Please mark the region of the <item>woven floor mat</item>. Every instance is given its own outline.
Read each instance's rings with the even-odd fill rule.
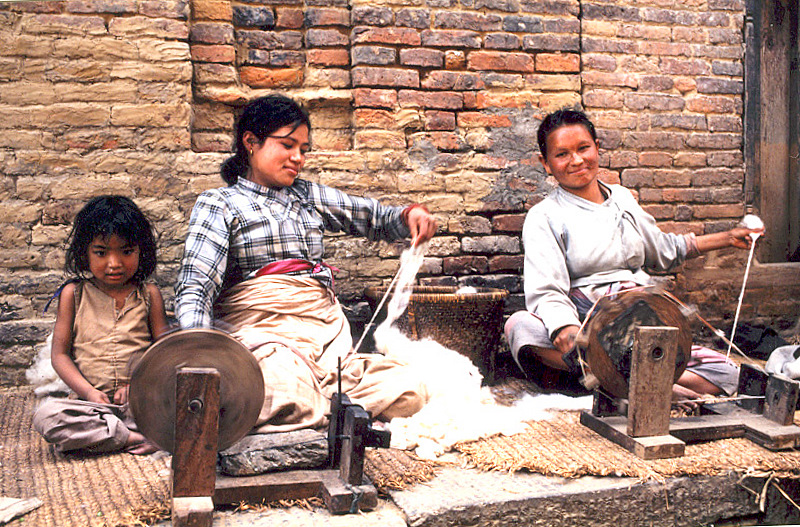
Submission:
[[[164,459],[151,456],[135,456],[128,454],[118,454],[86,457],[60,456],[31,428],[31,420],[36,401],[30,388],[0,390],[0,496],[20,498],[39,498],[44,504],[15,522],[19,526],[55,526],[59,527],[80,526],[113,526],[142,525],[142,521],[168,517],[167,501],[169,496]]]
[[[373,483],[379,492],[386,493],[390,490],[402,490],[414,484],[431,480],[435,475],[435,463],[420,459],[410,452],[397,449],[373,449],[366,452],[364,467],[364,472]]]
[[[512,436],[499,436],[456,446],[472,465],[487,470],[516,471],[523,470],[563,477],[575,477],[588,475],[603,476],[612,475],[661,480],[666,477],[690,475],[715,475],[736,471],[744,472],[767,471],[782,476],[800,476],[800,451],[772,452],[744,438],[727,439],[687,445],[684,457],[658,460],[643,460],[579,423],[579,412],[559,412],[552,420],[529,423],[529,431]]]
[[[30,388],[0,389],[0,496],[18,498],[39,498],[44,504],[15,522],[18,526],[55,527],[117,527],[146,525],[169,517],[168,457],[131,455],[123,453],[98,456],[59,456],[31,427],[36,400]],[[417,482],[430,480],[434,475],[434,464],[418,459],[411,453],[392,449],[368,450],[364,469],[380,492],[405,488]]]

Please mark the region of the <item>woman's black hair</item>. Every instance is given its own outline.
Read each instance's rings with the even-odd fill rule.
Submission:
[[[237,121],[234,149],[234,155],[225,160],[221,167],[221,177],[229,186],[235,184],[239,177],[245,175],[249,166],[248,149],[243,142],[243,136],[248,131],[254,134],[261,143],[277,130],[286,126],[293,125],[292,132],[302,124],[311,129],[308,113],[291,98],[278,94],[273,94],[255,99],[246,105]]]
[[[69,274],[83,278],[91,274],[88,257],[88,249],[93,240],[99,236],[104,238],[115,234],[133,246],[138,246],[140,251],[139,266],[132,279],[142,284],[156,269],[156,242],[151,224],[142,212],[131,199],[122,196],[110,195],[97,197],[88,202],[78,213],[75,218],[66,253],[65,271]]]
[[[546,160],[547,156],[547,146],[546,141],[548,136],[557,129],[563,126],[577,124],[583,125],[589,132],[593,140],[597,142],[597,135],[594,125],[584,112],[578,110],[566,109],[561,109],[547,115],[542,121],[537,133],[537,140],[541,154]]]

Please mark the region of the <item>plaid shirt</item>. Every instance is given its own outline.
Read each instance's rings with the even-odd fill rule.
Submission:
[[[175,311],[181,327],[206,327],[211,325],[213,303],[223,289],[254,276],[256,272],[267,264],[286,259],[302,259],[317,264],[322,262],[324,230],[364,236],[371,240],[394,240],[409,236],[409,231],[401,216],[403,207],[383,206],[376,199],[355,197],[329,187],[298,179],[289,187],[275,189],[265,187],[240,177],[234,185],[202,192],[192,210],[183,257],[176,287]],[[328,287],[332,287],[332,271],[325,267],[316,266],[314,270],[290,273],[312,276]]]

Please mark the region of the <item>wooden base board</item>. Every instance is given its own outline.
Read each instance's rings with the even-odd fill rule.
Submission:
[[[780,450],[800,446],[800,427],[793,425],[782,425],[757,414],[743,411],[726,415],[704,415],[693,417],[675,418],[670,420],[668,436],[632,437],[627,434],[627,416],[613,416],[599,417],[587,412],[582,412],[580,422],[598,433],[602,436],[630,451],[643,459],[657,459],[683,456],[684,444],[728,438],[744,437],[769,450]]]
[[[313,497],[322,497],[329,511],[334,514],[341,514],[371,510],[377,507],[377,489],[365,479],[361,485],[355,486],[346,484],[341,478],[338,470],[327,470],[299,470],[242,477],[235,477],[218,475],[213,500],[215,505],[234,504],[244,501],[258,502],[263,501],[274,501],[290,499],[303,499]]]

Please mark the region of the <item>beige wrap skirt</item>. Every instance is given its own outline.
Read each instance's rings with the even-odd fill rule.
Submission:
[[[420,410],[426,399],[426,391],[422,382],[404,362],[378,354],[353,354],[349,323],[333,293],[313,278],[284,275],[266,275],[247,280],[227,290],[215,303],[215,317],[221,327],[243,342],[252,352],[259,363],[265,384],[265,400],[254,432],[260,433],[289,431],[304,428],[320,428],[326,425],[332,395],[336,393],[338,384],[337,364],[340,357],[342,367],[341,390],[377,418],[388,420],[394,417],[407,417]]]

